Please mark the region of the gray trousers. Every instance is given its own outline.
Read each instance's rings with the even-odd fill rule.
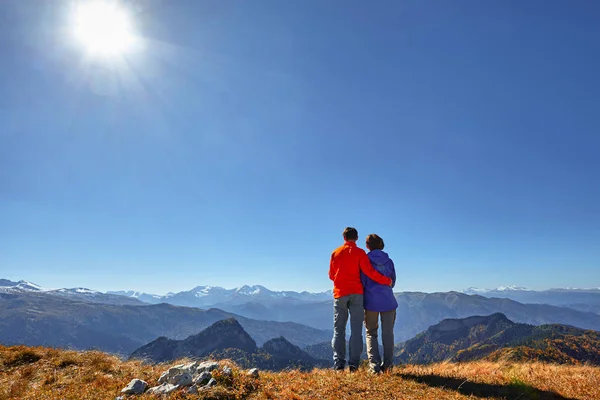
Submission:
[[[382,365],[384,369],[393,365],[394,339],[393,329],[396,316],[396,310],[385,312],[375,312],[365,310],[364,314],[365,318],[366,335],[367,353],[370,365],[375,370],[379,370]],[[378,323],[379,317],[381,317],[382,333],[382,340],[384,356],[382,364],[379,350],[378,339]]]
[[[362,332],[364,317],[363,294],[354,294],[334,299],[334,333],[332,343],[334,367],[339,368],[345,368],[346,359],[346,327],[348,320],[350,314],[350,327],[351,331],[349,345],[349,357],[348,364],[355,367],[359,366],[363,345],[362,336]]]

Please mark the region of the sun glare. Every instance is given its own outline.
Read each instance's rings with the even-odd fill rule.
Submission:
[[[130,17],[126,9],[119,5],[116,1],[99,0],[97,1],[89,1],[81,3],[75,8],[73,16],[74,32],[77,39],[89,53],[96,55],[107,56],[114,56],[123,54],[131,48],[135,40],[133,33],[133,29]]]

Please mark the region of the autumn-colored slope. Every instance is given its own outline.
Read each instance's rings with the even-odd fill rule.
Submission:
[[[386,399],[570,399],[600,399],[600,368],[587,366],[571,366],[536,363],[522,363],[479,361],[459,364],[443,363],[426,366],[405,366],[397,368],[391,373],[375,376],[362,369],[355,373],[314,370],[310,372],[289,371],[276,373],[262,372],[258,380],[248,377],[234,365],[233,381],[227,381],[227,377],[215,373],[219,386],[198,396],[192,396],[181,393],[173,395],[169,399],[193,399],[200,398],[223,399]],[[14,347],[0,347],[0,400],[11,399],[55,400],[62,399],[99,399],[114,400],[124,386],[133,378],[142,378],[152,386],[168,365],[145,365],[138,361],[122,361],[115,357],[99,352],[78,352],[44,348]],[[153,397],[145,395],[137,398],[148,399]]]
[[[534,360],[544,362],[550,362],[575,365],[586,364],[600,365],[600,333],[593,331],[585,331],[581,334],[577,335],[565,335],[562,337],[549,337],[532,340],[524,345],[500,349],[485,357],[492,361],[499,361],[522,362],[528,360]]]

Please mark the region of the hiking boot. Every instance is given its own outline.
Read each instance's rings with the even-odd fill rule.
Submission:
[[[343,371],[345,369],[344,365],[335,365],[331,368],[335,371]]]
[[[369,369],[368,369],[371,374],[377,374],[381,373],[381,369],[379,365],[374,363],[370,363],[369,365]]]

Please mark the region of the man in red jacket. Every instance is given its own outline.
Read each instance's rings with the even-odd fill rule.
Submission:
[[[345,243],[334,251],[331,256],[329,272],[329,277],[334,283],[333,293],[334,297],[334,333],[332,342],[334,365],[334,370],[343,370],[345,366],[346,340],[346,324],[350,313],[350,330],[351,328],[348,364],[351,372],[358,368],[363,345],[362,336],[362,329],[364,317],[363,298],[363,289],[360,272],[362,272],[377,283],[388,285],[392,285],[392,279],[381,274],[373,268],[365,251],[357,247],[358,232],[355,228],[347,227],[343,233]]]

